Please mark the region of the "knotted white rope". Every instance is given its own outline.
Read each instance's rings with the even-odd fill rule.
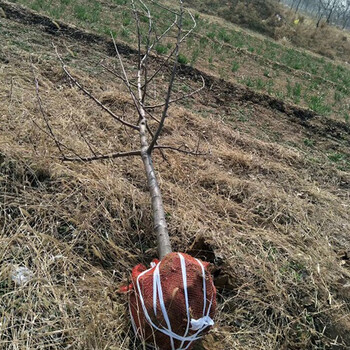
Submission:
[[[172,331],[170,322],[164,302],[159,268],[161,261],[158,264],[152,263],[151,268],[141,273],[137,278],[136,283],[138,294],[144,315],[148,324],[158,331],[166,335],[170,338],[171,350],[185,350],[188,349],[192,342],[201,338],[200,333],[204,331],[207,327],[212,326],[214,323],[209,315],[213,300],[211,299],[206,314],[205,312],[207,300],[206,289],[205,270],[201,261],[195,258],[202,270],[203,290],[203,316],[198,319],[190,319],[190,311],[187,287],[187,279],[185,259],[181,253],[177,253],[180,259],[185,302],[187,317],[187,325],[184,335],[180,335]],[[139,280],[143,275],[154,268],[153,275],[153,310],[155,317],[157,314],[157,301],[158,301],[167,327],[159,327],[153,323],[147,311],[141,290]],[[136,334],[138,333],[132,314],[130,309],[132,324]],[[181,341],[180,348],[175,349],[174,340]],[[188,335],[189,330],[197,331],[193,335]]]

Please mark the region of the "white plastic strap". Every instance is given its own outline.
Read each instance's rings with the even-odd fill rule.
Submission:
[[[197,330],[201,329],[205,327],[212,326],[214,323],[212,319],[208,316],[205,316],[201,318],[196,320],[197,319],[191,319],[191,330]]]
[[[186,329],[184,335],[185,338],[187,334],[188,334],[190,322],[190,316],[188,299],[187,280],[186,269],[186,265],[184,257],[180,254],[178,252],[178,254],[180,258],[181,267],[183,283],[184,292],[185,302],[187,317],[187,324]],[[180,346],[180,350],[183,347],[184,343],[184,341],[183,340]]]
[[[197,319],[190,319],[190,310],[188,296],[187,283],[186,264],[185,259],[181,253],[178,253],[180,260],[186,309],[187,317],[187,324],[185,332],[183,336],[181,336],[173,332],[171,326],[167,311],[165,306],[164,301],[159,268],[161,263],[156,264],[152,263],[151,268],[143,272],[137,277],[136,284],[138,294],[144,315],[150,326],[164,334],[170,338],[171,350],[184,350],[188,349],[192,342],[201,338],[200,333],[208,327],[213,325],[214,321],[209,316],[209,315],[213,300],[211,298],[207,312],[205,312],[207,299],[206,294],[206,289],[205,270],[201,261],[197,259],[196,260],[200,266],[202,271],[203,287],[203,317]],[[155,317],[157,314],[157,302],[158,300],[167,328],[163,327],[161,328],[154,324],[151,319],[146,308],[139,281],[140,278],[154,267],[153,276],[153,310]],[[132,324],[136,334],[138,334],[132,314],[130,309]],[[175,349],[174,340],[182,341],[179,348]],[[187,335],[190,329],[197,332],[191,335]]]

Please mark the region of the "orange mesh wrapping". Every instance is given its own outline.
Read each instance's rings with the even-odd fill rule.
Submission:
[[[165,308],[166,308],[172,331],[180,336],[184,336],[188,325],[188,320],[181,264],[180,258],[178,253],[170,253],[163,258],[159,266],[159,274]],[[201,262],[204,268],[205,274],[206,296],[205,309],[204,306],[203,277],[203,272],[199,262],[194,258],[186,254],[180,253],[184,259],[186,268],[188,300],[190,319],[198,320],[203,317],[203,309],[205,310],[204,314],[213,319],[216,308],[216,290],[214,286],[210,272],[207,269],[209,263]],[[182,341],[174,339],[172,344],[169,336],[152,327],[147,320],[144,313],[137,285],[137,277],[147,269],[141,264],[134,267],[132,273],[133,288],[130,297],[130,310],[134,325],[135,330],[138,336],[148,344],[153,344],[158,350],[170,350],[174,348],[191,349],[192,345],[185,341],[181,346]],[[144,304],[151,321],[159,328],[164,329],[168,329],[158,298],[156,304],[156,316],[154,310],[154,300],[153,277],[156,267],[153,267],[140,277],[138,281]],[[189,329],[187,336],[194,335],[196,331]],[[210,327],[208,326],[198,335],[200,336],[208,331]],[[154,263],[159,263],[156,259]],[[208,314],[208,307],[210,310]]]

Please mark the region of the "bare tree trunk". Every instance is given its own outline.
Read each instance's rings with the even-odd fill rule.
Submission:
[[[147,140],[146,127],[146,120],[144,117],[140,122],[139,126],[140,128],[141,154],[142,160],[145,168],[149,190],[151,197],[154,227],[155,232],[157,237],[158,255],[160,259],[172,251],[167,225],[165,217],[165,213],[160,189],[155,173],[151,155],[148,151],[149,145]]]

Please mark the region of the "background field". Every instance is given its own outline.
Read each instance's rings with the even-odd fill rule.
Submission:
[[[279,42],[236,26],[212,14],[194,12],[198,25],[195,34],[185,43],[180,60],[182,64],[175,92],[180,93],[198,85],[202,74],[207,85],[200,94],[173,106],[162,139],[168,144],[185,144],[196,147],[198,139],[207,156],[191,157],[168,152],[166,161],[157,153],[155,159],[165,204],[172,242],[176,250],[188,252],[213,263],[215,280],[219,295],[219,308],[215,327],[196,349],[346,349],[350,347],[350,209],[350,147],[349,104],[350,72],[348,64],[293,47],[290,42]],[[22,1],[26,8],[0,0],[1,11],[0,88],[0,179],[1,183],[0,284],[0,347],[10,349],[134,349],[125,297],[116,292],[119,286],[127,282],[131,267],[140,262],[148,263],[156,254],[148,194],[141,161],[136,158],[89,163],[62,163],[54,143],[47,134],[36,98],[33,74],[38,77],[43,106],[59,139],[81,154],[89,154],[81,130],[97,153],[130,149],[137,135],[128,135],[69,82],[62,71],[51,44],[55,43],[76,77],[111,109],[128,117],[134,113],[125,89],[98,64],[103,59],[113,65],[115,57],[108,34],[111,30],[117,37],[127,69],[132,71],[135,62],[133,24],[128,4],[124,1],[84,2],[65,0],[58,3],[43,1]],[[32,282],[17,287],[10,278],[16,266],[27,266],[33,273]],[[158,47],[152,65],[153,70],[170,48],[165,44]],[[167,24],[161,9],[153,7],[159,28]],[[155,91],[166,83],[167,71],[158,82]]]
[[[274,9],[275,3],[261,9],[257,8],[241,8],[242,13],[265,11],[265,28],[256,28],[281,40],[280,42],[242,29],[220,18],[196,12],[197,27],[196,34],[189,39],[183,48],[182,62],[231,81],[240,83],[252,89],[260,91],[295,104],[310,108],[319,114],[338,118],[349,122],[350,108],[350,68],[348,62],[344,64],[350,56],[350,37],[348,33],[324,27],[316,31],[306,19],[294,28],[287,12],[284,27],[279,27],[271,22],[275,14],[285,12],[285,8]],[[78,0],[61,0],[59,6],[54,2],[35,0],[22,0],[20,2],[55,19],[64,19],[81,27],[89,29],[108,36],[111,30],[121,42],[136,44],[134,21],[126,0],[103,2],[90,0],[86,3]],[[232,9],[226,8],[217,1],[206,3],[191,1],[190,4],[211,14],[234,14]],[[166,26],[168,17],[164,9],[154,6],[154,16],[160,22],[159,27]],[[315,52],[323,54],[321,57],[291,45],[293,41],[303,37],[305,42],[295,42],[309,48],[314,48]],[[169,49],[166,44],[157,46],[157,52],[161,55],[167,53]],[[246,18],[247,24],[261,23],[263,18]],[[343,60],[341,62],[328,59],[329,56]],[[190,25],[191,21],[188,17],[184,25]],[[272,27],[274,31],[270,33],[267,29]]]

